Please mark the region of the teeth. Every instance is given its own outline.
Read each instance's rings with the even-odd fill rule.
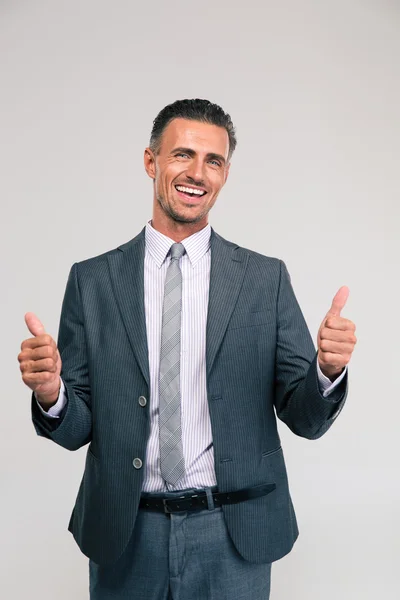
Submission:
[[[201,196],[205,194],[205,192],[201,190],[196,189],[182,186],[176,186],[176,188],[177,190],[182,192],[189,193]]]

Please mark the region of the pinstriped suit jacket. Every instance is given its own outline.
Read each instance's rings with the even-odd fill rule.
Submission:
[[[273,562],[290,551],[298,535],[298,528],[289,490],[284,458],[277,429],[276,414],[295,434],[311,439],[319,438],[329,429],[344,403],[347,395],[347,374],[334,393],[325,399],[320,392],[316,366],[317,354],[307,326],[293,291],[285,264],[279,259],[264,256],[225,240],[211,229],[211,267],[206,342],[207,390],[213,438],[217,482],[220,492],[230,491],[264,483],[275,483],[277,488],[264,497],[223,507],[227,528],[237,549],[245,559],[254,562]],[[133,531],[142,485],[143,469],[134,468],[132,462],[136,456],[144,460],[149,429],[148,402],[145,408],[138,403],[139,396],[149,397],[149,373],[144,300],[144,269],[145,233],[144,229],[132,240],[109,252],[72,265],[62,306],[58,339],[63,366],[61,375],[66,387],[68,402],[60,419],[47,419],[41,412],[32,393],[32,418],[36,432],[73,451],[89,442],[84,473],[68,527],[83,553],[98,564],[111,564],[122,554]]]

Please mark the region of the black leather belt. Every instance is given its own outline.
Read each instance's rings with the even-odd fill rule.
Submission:
[[[140,499],[139,507],[144,509],[162,512],[168,514],[178,512],[200,510],[204,509],[208,507],[207,494],[202,490],[197,493],[184,495],[176,498],[146,495]],[[276,489],[276,483],[263,484],[231,492],[212,492],[212,495],[215,507],[227,504],[234,504],[264,496]]]

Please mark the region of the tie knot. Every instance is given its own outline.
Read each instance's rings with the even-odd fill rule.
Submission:
[[[170,252],[171,256],[171,260],[176,259],[180,259],[185,252],[185,247],[180,243],[174,243],[171,247]]]

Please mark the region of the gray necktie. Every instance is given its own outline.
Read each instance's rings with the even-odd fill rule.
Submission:
[[[173,486],[183,477],[185,470],[182,443],[181,414],[180,377],[181,315],[182,293],[182,276],[178,261],[185,252],[184,246],[178,242],[171,246],[171,261],[168,267],[165,281],[162,323],[159,380],[159,421],[160,443],[160,462],[161,474],[164,480]]]

